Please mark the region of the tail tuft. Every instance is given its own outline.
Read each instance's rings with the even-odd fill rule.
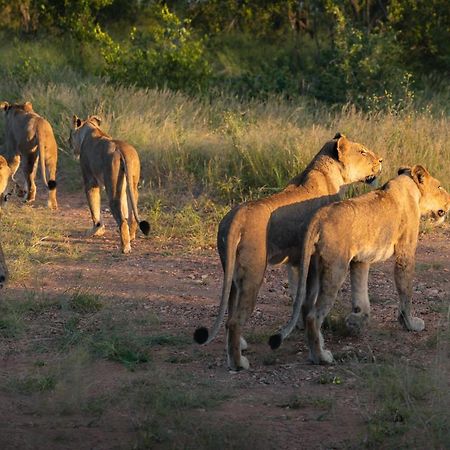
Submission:
[[[207,328],[205,327],[200,327],[196,329],[194,333],[194,341],[198,343],[199,344],[204,344],[207,340],[209,336],[209,333]]]
[[[144,220],[142,221],[140,221],[139,224],[140,230],[141,230],[143,234],[147,236],[150,232],[150,223]]]
[[[49,180],[48,183],[48,188],[49,190],[53,190],[56,189],[57,184],[55,180]]]
[[[281,346],[283,339],[282,340],[282,336],[280,333],[272,335],[269,339],[269,344],[272,350],[276,350],[277,349]]]

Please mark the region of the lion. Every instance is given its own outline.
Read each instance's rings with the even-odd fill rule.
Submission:
[[[83,120],[74,115],[69,141],[75,156],[79,158],[85,191],[92,218],[93,227],[89,234],[97,236],[102,235],[105,228],[100,216],[100,188],[104,187],[108,196],[111,212],[118,225],[121,239],[121,251],[126,254],[131,251],[130,241],[135,239],[138,222],[142,232],[147,236],[151,230],[148,222],[140,220],[137,208],[138,200],[138,185],[140,177],[140,161],[136,149],[127,143],[119,140],[114,140],[100,129],[101,119],[97,116],[92,115]],[[132,213],[129,218],[128,207],[129,200]]]
[[[0,288],[2,288],[5,283],[9,280],[9,273],[7,265],[5,259],[2,247],[0,244]]]
[[[50,123],[35,112],[31,103],[27,102],[22,104],[10,104],[4,101],[0,103],[0,108],[4,110],[6,122],[5,131],[5,151],[13,180],[21,162],[27,186],[26,202],[34,202],[36,195],[36,188],[35,181],[38,161],[39,159],[43,181],[49,191],[48,208],[57,209],[56,188],[56,176],[58,152],[57,145]],[[47,170],[48,172],[48,183],[47,180]],[[16,181],[19,189],[21,188]]]
[[[198,328],[194,334],[194,340],[201,344],[210,342],[216,337],[228,305],[228,319],[226,324],[228,365],[231,370],[247,369],[249,365],[248,360],[240,352],[247,347],[245,339],[241,337],[241,329],[254,309],[258,292],[262,283],[267,264],[287,264],[291,295],[295,296],[300,272],[299,261],[296,250],[302,242],[305,228],[314,212],[320,207],[339,199],[347,186],[358,181],[373,182],[381,171],[382,159],[362,145],[349,140],[338,132],[332,141],[327,142],[303,172],[292,180],[286,188],[281,192],[260,200],[247,202],[232,209],[222,220],[219,226],[217,244],[224,275],[224,279],[219,313],[214,323],[211,333],[204,327]],[[311,296],[317,295],[315,286],[311,284],[309,287]]]
[[[347,326],[358,331],[367,324],[370,314],[370,306],[368,294],[368,272],[371,264],[384,261],[395,255],[395,282],[400,301],[398,319],[407,331],[421,332],[425,326],[423,319],[411,315],[412,282],[415,266],[415,256],[421,216],[428,216],[437,225],[442,224],[450,207],[450,196],[435,178],[420,164],[409,168],[400,168],[397,177],[386,183],[382,188],[367,194],[323,207],[315,215],[309,225],[301,250],[301,276],[291,319],[279,333],[270,337],[269,344],[272,349],[278,348],[294,328],[301,311],[306,319],[306,335],[310,353],[308,358],[316,364],[333,362],[332,352],[324,349],[323,338],[320,331],[323,321],[331,309],[350,266],[352,294],[352,313],[346,318]],[[307,296],[307,282],[310,278],[321,287],[316,303]],[[316,260],[314,265],[311,258]]]
[[[0,207],[8,198],[9,194],[7,191],[9,180],[11,174],[11,170],[8,164],[6,159],[0,155]]]

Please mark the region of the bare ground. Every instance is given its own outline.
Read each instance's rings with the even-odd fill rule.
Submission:
[[[397,298],[392,275],[392,261],[372,268],[370,279],[372,318],[368,331],[361,337],[349,337],[338,330],[325,332],[325,341],[339,362],[332,366],[311,366],[306,359],[307,353],[302,335],[298,332],[273,353],[267,345],[267,339],[287,318],[291,310],[284,269],[269,268],[256,308],[246,328],[251,368],[248,372],[230,373],[226,368],[223,333],[208,347],[200,347],[191,342],[192,333],[198,325],[210,326],[216,314],[223,273],[214,249],[186,250],[185,243],[174,240],[162,243],[139,237],[130,256],[120,255],[118,248],[118,235],[111,217],[107,215],[107,234],[100,238],[86,238],[83,234],[90,224],[87,208],[81,195],[61,196],[59,213],[48,213],[50,220],[63,220],[69,232],[67,240],[81,249],[82,258],[57,258],[44,264],[36,263],[36,275],[24,281],[13,281],[1,293],[7,301],[26,302],[30,292],[36,292],[44,307],[25,310],[22,333],[0,339],[0,448],[9,449],[256,448],[299,449],[360,448],[367,445],[367,422],[376,407],[370,392],[366,390],[361,368],[384,361],[395,361],[427,367],[436,357],[434,341],[450,298],[450,227],[446,227],[421,235],[417,256],[417,271],[414,283],[414,309],[426,321],[426,330],[421,333],[405,333],[396,320]],[[97,338],[96,332],[107,322],[124,324],[129,333],[156,337],[148,351],[149,359],[130,368],[112,358],[93,356],[74,337],[77,332]],[[100,296],[103,307],[102,311],[76,315],[63,306],[64,300],[74,287]],[[337,323],[350,309],[349,286],[347,281],[341,292],[333,314]],[[51,374],[51,386],[24,384],[24,380],[44,378]],[[52,240],[43,240],[42,245],[53,246]],[[182,397],[184,392],[193,394],[187,399]],[[77,316],[70,329],[70,321]]]

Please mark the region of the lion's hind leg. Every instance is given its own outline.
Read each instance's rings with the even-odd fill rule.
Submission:
[[[257,295],[264,275],[261,275],[256,282],[244,279],[239,282],[237,287],[233,286],[230,296],[229,307],[229,316],[226,327],[227,329],[227,354],[228,365],[231,370],[249,369],[249,364],[247,358],[242,355],[242,350],[246,350],[247,344],[242,335],[242,328],[253,311],[256,303]]]
[[[351,288],[352,296],[352,311],[346,318],[346,325],[349,332],[353,335],[358,335],[367,327],[370,317],[370,305],[368,293],[368,276],[370,267],[370,263],[352,261],[350,265]]]
[[[346,268],[333,268],[333,264],[322,268],[320,291],[318,298],[314,306],[309,312],[306,318],[306,336],[309,349],[309,359],[315,364],[328,364],[333,362],[333,358],[332,353],[324,348],[324,343],[321,328],[322,324],[332,307],[336,298],[338,292],[345,279],[346,273]]]
[[[102,236],[105,232],[105,227],[101,220],[101,207],[100,186],[91,186],[86,188],[86,196],[91,215],[93,226],[87,233],[88,236]]]
[[[24,165],[24,172],[26,180],[27,188],[27,193],[26,197],[25,202],[29,203],[34,202],[36,195],[36,187],[35,180],[38,164],[38,158],[36,152],[32,152],[25,158]]]

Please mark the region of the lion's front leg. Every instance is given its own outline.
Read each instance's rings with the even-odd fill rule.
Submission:
[[[368,276],[370,267],[370,263],[352,261],[350,265],[351,286],[352,298],[352,311],[346,318],[346,324],[347,328],[351,334],[358,335],[366,328],[370,318],[370,305],[368,293]]]
[[[415,256],[413,252],[397,254],[395,266],[395,280],[396,286],[400,299],[400,309],[398,319],[401,324],[409,331],[413,331],[418,332],[422,331],[425,327],[424,321],[417,317],[412,317],[411,312],[412,284],[412,280],[414,273]]]

